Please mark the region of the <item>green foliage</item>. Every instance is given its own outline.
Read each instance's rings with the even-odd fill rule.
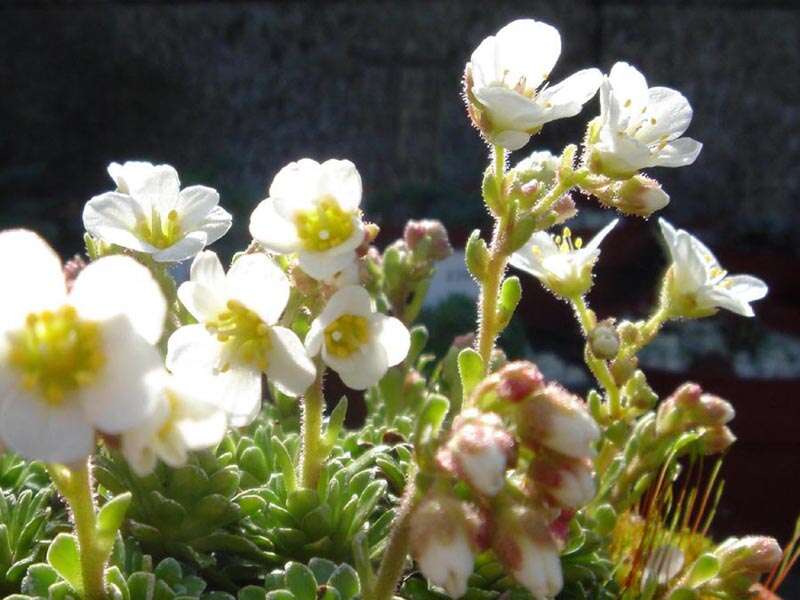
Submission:
[[[4,491],[17,492],[26,489],[37,491],[47,487],[50,482],[45,468],[41,463],[25,461],[10,451],[4,454],[0,453],[0,490]]]

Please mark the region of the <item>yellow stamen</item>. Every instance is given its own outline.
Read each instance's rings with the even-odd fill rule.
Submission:
[[[224,361],[219,367],[221,372],[227,371],[232,364],[236,364],[249,367],[261,371],[265,371],[268,365],[268,359],[272,346],[269,326],[255,313],[236,300],[229,300],[225,310],[218,315],[216,319],[206,322],[206,329],[211,333],[216,336],[217,340],[225,345],[223,353]]]
[[[369,336],[367,319],[358,315],[344,314],[328,325],[324,331],[326,347],[329,353],[338,358],[346,358],[352,354],[368,341]]]
[[[153,208],[149,218],[142,219],[137,224],[134,231],[142,240],[159,249],[163,249],[171,246],[181,239],[183,234],[178,213],[171,209],[164,220],[159,211]]]
[[[335,198],[327,196],[320,200],[314,208],[298,213],[295,218],[295,224],[298,236],[306,250],[320,252],[325,251],[340,245],[350,238],[355,228],[353,221],[354,213],[343,210]]]

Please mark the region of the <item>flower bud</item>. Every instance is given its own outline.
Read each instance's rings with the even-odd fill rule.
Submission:
[[[437,461],[441,467],[463,478],[478,492],[487,496],[496,496],[505,485],[505,471],[516,462],[516,443],[514,438],[505,428],[500,418],[493,413],[481,413],[475,410],[468,410],[454,420],[450,441],[437,453]]]
[[[544,385],[544,377],[536,365],[525,361],[516,361],[506,365],[496,374],[499,379],[497,390],[498,395],[502,401],[516,403],[541,390]]]
[[[703,431],[698,441],[701,453],[705,455],[712,455],[721,453],[728,449],[736,440],[735,436],[729,428],[723,425],[708,428]]]
[[[593,457],[596,453],[593,444],[600,438],[600,429],[589,413],[583,401],[557,384],[551,383],[542,391],[529,397],[520,404],[517,414],[517,429],[522,442],[534,448],[542,446],[570,457],[579,459]]]
[[[673,433],[685,431],[694,427],[710,427],[719,430],[719,427],[728,423],[735,417],[735,411],[730,403],[714,395],[703,393],[699,385],[692,383],[686,383],[677,389],[659,408],[657,420],[659,433]],[[734,439],[730,433],[728,446]]]
[[[574,200],[570,194],[564,194],[553,205],[551,210],[556,216],[554,225],[562,224],[573,217],[577,215],[578,211]]]
[[[82,270],[86,268],[87,264],[81,255],[76,254],[65,263],[63,268],[66,286],[68,291],[71,291],[73,284]]]
[[[730,538],[715,549],[714,553],[720,561],[719,577],[723,579],[731,578],[738,575],[742,575],[757,580],[762,574],[770,572],[782,559],[783,553],[778,543],[774,538],[762,536],[747,536],[742,538]]]
[[[449,239],[447,231],[441,221],[424,219],[417,221],[411,220],[407,222],[404,231],[404,240],[408,248],[412,251],[431,261],[440,261],[451,255],[453,251]]]
[[[546,520],[541,513],[525,507],[517,507],[500,516],[493,540],[493,550],[509,573],[536,598],[542,600],[555,597],[563,587],[563,577],[560,561],[560,553]]]
[[[648,217],[656,211],[662,209],[668,204],[670,199],[668,194],[664,192],[660,184],[656,181],[643,175],[637,175],[618,185],[613,203],[614,207],[624,214],[644,217]]]
[[[474,560],[473,538],[475,534],[474,526],[466,512],[463,504],[456,499],[438,494],[429,494],[414,511],[410,520],[411,553],[425,577],[433,584],[442,587],[453,598],[459,598],[467,592],[467,581],[473,570]]]
[[[528,473],[530,485],[534,494],[543,496],[550,505],[557,506],[575,511],[589,503],[595,495],[594,470],[591,459],[570,459],[544,452],[538,452],[531,462]]]
[[[613,319],[607,319],[597,324],[589,334],[588,339],[589,344],[592,354],[596,357],[603,360],[610,360],[617,356],[620,346],[620,338],[615,326]]]

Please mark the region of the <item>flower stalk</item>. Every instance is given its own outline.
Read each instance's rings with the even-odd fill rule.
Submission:
[[[302,486],[307,489],[315,489],[327,454],[327,450],[324,443],[322,427],[325,402],[323,390],[324,366],[317,363],[317,369],[318,373],[316,379],[303,396],[302,407],[302,451],[300,461],[300,471]]]

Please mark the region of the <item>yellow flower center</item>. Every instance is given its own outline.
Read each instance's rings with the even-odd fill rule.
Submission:
[[[10,344],[8,359],[11,366],[20,372],[22,385],[25,389],[38,395],[49,405],[58,406],[63,403],[67,395],[95,381],[105,362],[100,329],[97,323],[80,320],[74,308],[70,306],[65,306],[55,312],[49,311],[28,314],[24,329],[8,334]]]
[[[206,329],[217,337],[218,341],[224,344],[223,361],[219,368],[223,371],[229,370],[231,363],[251,367],[264,372],[268,365],[268,358],[272,345],[269,326],[254,312],[245,307],[242,303],[235,300],[229,300],[227,304],[227,310],[219,314],[216,319],[206,323]]]
[[[564,227],[561,236],[555,236],[554,240],[561,253],[569,253],[582,248],[583,246],[583,238],[577,237],[573,240],[571,231],[569,227]]]
[[[369,340],[368,320],[361,316],[345,314],[336,319],[325,328],[324,332],[326,347],[329,353],[338,358],[347,358]]]
[[[161,214],[157,209],[153,208],[149,219],[145,218],[139,221],[135,228],[134,233],[141,239],[153,246],[159,249],[164,249],[173,245],[182,238],[182,233],[179,215],[174,209],[169,212],[164,220]]]
[[[343,210],[335,198],[331,196],[326,196],[318,202],[314,208],[300,212],[294,217],[298,236],[306,250],[320,252],[328,250],[337,246],[348,240],[353,233],[354,229],[353,219],[354,213]]]

